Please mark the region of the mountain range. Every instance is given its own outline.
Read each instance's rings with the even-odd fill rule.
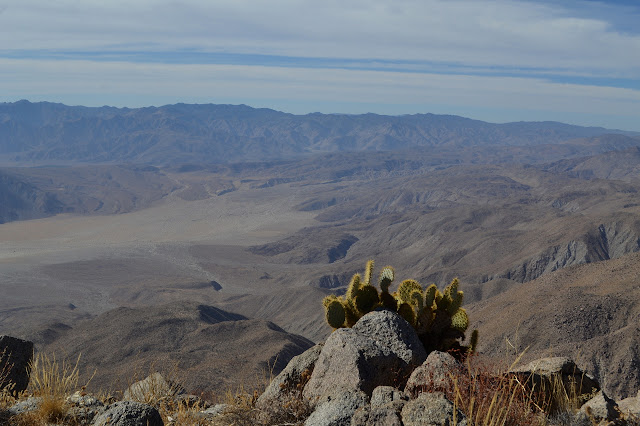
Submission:
[[[616,398],[636,393],[640,380],[636,372],[637,344],[633,331],[639,281],[634,263],[640,251],[640,134],[550,122],[494,124],[459,117],[422,114],[403,116],[312,114],[301,116],[244,106],[183,104],[134,109],[70,107],[58,104],[21,102],[0,105],[0,253],[0,332],[34,340],[39,348],[72,355],[85,351],[88,357],[82,368],[104,370],[99,386],[113,386],[118,371],[128,371],[127,363],[146,368],[131,340],[113,343],[110,329],[136,334],[135,316],[149,318],[144,336],[135,335],[153,357],[187,356],[196,376],[201,366],[219,369],[227,386],[247,380],[246,374],[235,376],[227,361],[241,358],[252,375],[278,357],[278,369],[291,356],[330,334],[320,300],[329,293],[343,293],[353,273],[361,273],[367,259],[396,268],[398,281],[409,278],[442,287],[458,276],[472,320],[481,331],[481,351],[503,357],[504,342],[519,339],[537,355],[552,347],[587,364]],[[241,346],[228,344],[224,359],[189,358],[188,349],[198,347],[198,332],[218,340],[237,338],[247,343],[266,333],[270,336],[249,361]],[[109,363],[102,363],[104,347],[123,346]],[[216,314],[203,319],[199,314],[203,309]]]
[[[609,133],[632,136],[632,133],[593,127],[581,127],[554,122],[493,124],[456,116],[427,114],[399,116],[326,114],[293,115],[268,109],[256,109],[243,105],[192,105],[182,104],[132,109],[74,107],[44,102],[38,103],[20,102],[0,104],[0,158],[6,162],[34,163],[53,162],[130,162],[161,165],[195,162],[214,163],[288,159],[316,153],[359,151],[387,151],[416,148],[445,148],[503,146],[526,146],[557,143],[577,138],[587,138]]]

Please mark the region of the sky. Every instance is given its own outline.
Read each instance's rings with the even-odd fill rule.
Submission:
[[[453,114],[493,122],[526,121],[559,121],[574,124],[640,131],[640,1],[542,0],[264,0],[0,0],[0,103],[20,100],[61,102],[70,105],[133,107],[179,103],[245,104],[299,114],[316,112],[357,114],[370,112],[393,115],[424,113]]]

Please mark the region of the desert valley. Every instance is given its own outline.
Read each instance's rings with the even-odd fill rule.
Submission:
[[[90,108],[23,101],[0,104],[0,333],[34,341],[37,350],[79,360],[82,374],[96,372],[89,389],[125,389],[130,376],[149,369],[178,367],[193,392],[219,392],[270,372],[277,374],[291,358],[330,335],[321,299],[330,294],[344,294],[350,279],[370,259],[395,268],[398,283],[407,278],[442,288],[458,276],[471,323],[480,332],[479,353],[511,360],[527,347],[524,360],[555,355],[569,356],[597,378],[608,394],[616,398],[632,397],[640,388],[640,266],[640,134],[550,122],[493,124],[450,115],[294,115],[243,106],[182,104],[140,109]]]

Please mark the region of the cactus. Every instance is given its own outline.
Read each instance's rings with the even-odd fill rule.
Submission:
[[[465,347],[460,344],[469,325],[468,315],[462,307],[464,296],[463,292],[458,290],[459,281],[455,278],[441,293],[433,283],[425,289],[415,280],[405,280],[399,286],[396,292],[390,294],[389,289],[395,277],[393,267],[387,266],[382,269],[379,280],[380,293],[371,283],[374,270],[374,263],[371,259],[366,266],[363,280],[359,274],[354,275],[344,296],[327,296],[323,301],[326,313],[326,320],[332,328],[351,327],[364,315],[376,309],[385,309],[395,311],[414,327],[420,339],[427,350],[453,351],[454,355],[463,356],[475,352],[478,338],[477,330],[473,331],[469,345]]]

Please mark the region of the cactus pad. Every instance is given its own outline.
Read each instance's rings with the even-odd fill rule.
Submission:
[[[402,302],[412,304],[412,295],[416,290],[422,295],[422,288],[418,282],[414,280],[409,279],[402,282],[398,288],[397,293],[399,300]]]
[[[342,304],[339,300],[332,300],[326,307],[326,319],[329,325],[335,329],[339,328],[343,326],[345,321],[345,310]]]
[[[363,315],[367,313],[372,311],[379,302],[379,298],[378,293],[375,287],[368,285],[364,285],[366,286],[361,287],[355,297],[354,302],[356,308],[359,314]]]
[[[393,281],[395,277],[395,273],[393,268],[389,266],[385,266],[380,275],[379,285],[382,291],[388,293],[389,287]]]
[[[461,308],[451,317],[451,327],[454,329],[464,333],[468,327],[469,323],[469,320],[465,310]]]

